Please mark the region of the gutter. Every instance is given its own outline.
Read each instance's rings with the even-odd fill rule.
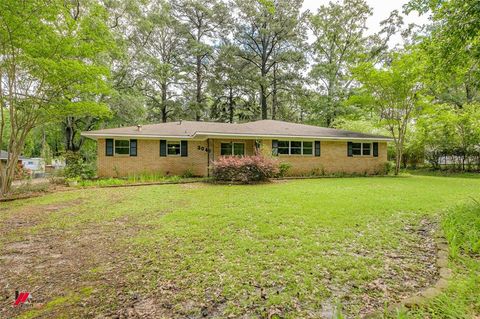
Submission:
[[[206,140],[211,137],[219,137],[235,139],[290,139],[294,138],[311,140],[342,141],[346,140],[365,141],[380,141],[391,142],[395,139],[387,137],[336,137],[293,135],[287,135],[265,134],[260,135],[244,133],[240,134],[224,133],[197,132],[193,135],[185,135],[181,136],[177,135],[166,135],[144,134],[129,134],[111,133],[107,134],[101,133],[96,133],[82,132],[81,135],[82,136],[94,139],[103,138],[113,138],[117,137],[128,138],[156,139],[160,138],[185,140]]]

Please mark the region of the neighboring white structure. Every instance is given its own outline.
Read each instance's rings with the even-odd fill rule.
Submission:
[[[66,165],[65,160],[62,158],[53,158],[52,161],[51,166],[55,169],[63,169]]]
[[[27,169],[31,171],[33,176],[38,175],[44,174],[45,172],[45,162],[43,158],[25,158],[21,160],[23,165],[24,169]]]

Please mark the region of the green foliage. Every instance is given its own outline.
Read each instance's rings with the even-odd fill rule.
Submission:
[[[35,193],[45,193],[49,191],[50,187],[49,183],[32,183],[29,181],[27,181],[13,188],[11,193],[14,197],[17,195],[21,195]]]
[[[376,64],[384,55],[387,49],[385,45],[392,34],[400,28],[402,22],[395,10],[388,19],[382,22],[384,26],[381,32],[371,35],[366,34],[368,18],[372,15],[372,10],[364,0],[344,0],[336,2],[330,2],[326,5],[321,5],[316,13],[309,16],[309,27],[313,34],[314,41],[312,45],[313,63],[312,68],[309,74],[312,83],[316,88],[316,93],[311,96],[313,100],[309,107],[313,119],[321,119],[321,125],[331,126],[337,117],[353,112],[344,102],[348,97],[356,84],[352,79],[351,68],[363,63],[369,62]]]
[[[475,199],[465,204],[450,208],[442,217],[442,227],[448,241],[450,254],[450,259],[449,266],[453,271],[453,279],[449,281],[449,286],[442,294],[425,304],[410,311],[401,313],[395,318],[430,318],[434,319],[453,318],[475,318],[480,312],[480,292],[478,288],[480,285],[480,264],[478,261],[480,250],[480,204]]]
[[[281,177],[285,177],[290,169],[291,169],[292,165],[291,164],[286,162],[282,162],[281,164],[280,162],[278,169],[279,169],[278,176]]]
[[[185,170],[181,176],[183,178],[191,178],[195,176],[194,171],[193,173],[193,169],[188,169],[186,170]]]
[[[457,108],[451,105],[443,104],[428,108],[422,113],[418,120],[417,126],[418,130],[418,142],[422,144],[425,150],[426,158],[434,168],[440,168],[440,161],[443,156],[449,156],[458,159],[457,163],[453,163],[458,169],[475,168],[480,169],[480,151],[477,146],[480,145],[480,104],[470,104],[466,105],[462,108]]]
[[[73,152],[66,152],[64,156],[66,161],[66,166],[63,171],[64,177],[72,179],[90,179],[94,177],[96,173],[94,167],[89,163],[84,162],[83,158],[82,158],[81,154]]]
[[[306,15],[300,12],[302,1],[298,0],[288,1],[278,1],[238,0],[234,2],[239,13],[235,23],[234,40],[239,50],[239,55],[244,63],[249,67],[250,71],[245,74],[247,83],[252,84],[259,93],[259,105],[262,120],[270,117],[275,118],[278,108],[278,99],[281,91],[287,92],[295,87],[292,83],[297,82],[300,77],[298,72],[304,60],[305,36],[305,25]],[[268,106],[268,99],[272,96],[271,111]],[[270,6],[269,1],[274,8]]]
[[[480,203],[475,199],[472,200],[475,202],[464,205],[457,208],[448,210],[443,219],[442,224],[447,239],[449,243],[450,253],[453,258],[463,255],[471,256],[480,255]]]
[[[395,173],[398,174],[404,150],[409,125],[423,107],[428,104],[428,100],[424,95],[424,88],[421,82],[422,70],[419,60],[420,53],[414,49],[413,51],[392,54],[391,61],[380,69],[371,62],[361,64],[352,70],[354,76],[363,86],[350,98],[349,103],[363,106],[371,109],[385,126],[394,140],[395,146],[396,164]]]
[[[109,110],[101,100],[102,96],[110,93],[109,76],[109,68],[104,62],[104,57],[113,45],[110,29],[106,25],[107,13],[101,5],[93,2],[86,2],[80,7],[73,3],[57,0],[46,2],[37,0],[22,2],[7,0],[0,2],[0,54],[2,58],[0,64],[0,78],[5,79],[2,83],[0,93],[0,143],[4,142],[5,136],[9,136],[7,151],[14,155],[14,163],[23,150],[28,134],[41,123],[47,123],[58,120],[68,115],[83,116],[87,115],[101,117],[108,116]],[[0,193],[4,194],[8,193],[11,185],[14,167],[7,163],[6,169],[0,169],[1,188]],[[10,125],[4,125],[7,111]]]
[[[112,186],[134,184],[157,183],[174,183],[191,180],[193,176],[166,176],[162,174],[158,173],[143,173],[139,174],[134,174],[125,178],[89,179],[78,180],[78,187],[99,187]]]

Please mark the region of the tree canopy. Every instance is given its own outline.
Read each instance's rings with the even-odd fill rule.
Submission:
[[[314,12],[302,10],[302,0],[250,0],[244,1],[164,0],[20,1],[6,0],[0,3],[0,148],[9,150],[14,160],[22,153],[36,156],[48,152],[57,157],[66,151],[81,152],[85,158],[91,158],[92,144],[81,137],[79,132],[99,128],[184,119],[235,122],[267,118],[389,134],[397,141],[391,151],[398,165],[427,158],[462,158],[466,168],[480,164],[479,146],[475,125],[479,107],[480,7],[475,0],[413,0],[404,6],[404,14],[414,11],[430,16],[429,23],[424,27],[403,25],[402,13],[394,11],[378,27],[376,33],[366,28],[372,10],[365,0],[337,0],[321,6]],[[2,168],[2,180],[8,184],[14,167]],[[394,46],[390,40],[400,33],[405,41]],[[450,139],[434,136],[441,129]]]

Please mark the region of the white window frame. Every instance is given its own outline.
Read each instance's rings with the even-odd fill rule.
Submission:
[[[221,141],[220,144],[220,156],[245,156],[246,152],[246,143],[244,142],[237,142],[225,141]],[[221,144],[232,144],[232,153],[227,155],[224,154],[224,155],[221,154],[222,150]],[[242,144],[243,146],[243,151],[244,149],[243,155],[234,155],[234,148],[235,148],[234,144]]]
[[[115,156],[130,156],[130,140],[128,139],[114,139],[113,144],[114,157]],[[128,147],[119,147],[122,148],[126,148],[128,149],[128,153],[126,154],[121,154],[117,153],[117,149],[116,142],[118,141],[127,141],[128,143]]]
[[[309,141],[293,140],[280,140],[277,142],[288,142],[288,154],[281,154],[281,153],[277,151],[279,157],[280,156],[313,156],[315,152],[315,145],[314,141]],[[291,143],[294,142],[301,142],[301,154],[291,154]],[[311,146],[312,152],[309,154],[304,154],[304,142],[311,143],[312,143],[312,148]],[[279,148],[281,147],[277,147],[277,149]]]
[[[353,144],[352,147],[352,156],[355,157],[371,157],[373,153],[373,143],[371,142],[351,142],[354,144],[361,144],[360,151],[360,155],[357,155],[353,154]],[[365,143],[370,145],[370,151],[368,155],[364,155],[363,153],[364,147],[363,149]]]
[[[181,141],[177,141],[167,140],[166,143],[166,156],[169,157],[180,157],[182,152],[181,149]],[[178,144],[179,146],[179,150],[180,150],[179,154],[169,154],[169,144]]]

